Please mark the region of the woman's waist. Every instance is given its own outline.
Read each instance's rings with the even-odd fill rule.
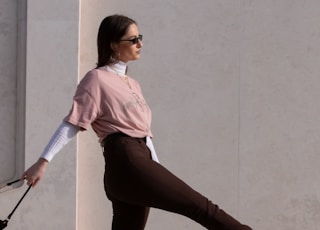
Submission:
[[[135,140],[144,142],[145,144],[147,140],[147,137],[146,136],[142,137],[134,137],[129,135],[122,132],[116,132],[111,134],[110,134],[102,140],[101,144],[104,148],[106,144],[106,143],[115,139],[122,138],[127,138]]]

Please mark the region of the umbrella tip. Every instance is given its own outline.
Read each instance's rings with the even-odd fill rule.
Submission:
[[[9,220],[0,220],[0,230],[1,230],[7,227],[8,221]]]

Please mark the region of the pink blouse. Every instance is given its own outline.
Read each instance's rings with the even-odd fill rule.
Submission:
[[[151,111],[144,98],[139,83],[132,78],[127,77],[127,82],[125,78],[117,75],[117,74],[107,71],[104,66],[100,68],[91,70],[85,76],[80,82],[78,86],[73,100],[73,104],[69,113],[64,120],[85,130],[91,125],[98,137],[100,142],[108,135],[117,132],[122,132],[133,137],[144,137],[148,136],[152,137],[151,128]]]

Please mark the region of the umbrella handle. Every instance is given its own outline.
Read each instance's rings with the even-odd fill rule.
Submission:
[[[17,179],[17,180],[7,183],[6,186],[9,186],[20,181],[21,181],[21,179]]]
[[[17,179],[17,180],[10,182],[6,184],[0,185],[0,189],[5,188],[3,187],[9,186],[20,181],[21,181],[21,179]]]
[[[0,230],[1,230],[7,227],[7,225],[12,216],[20,204],[31,188],[32,186],[32,184],[31,184],[20,199],[12,211],[8,216],[7,219],[3,220],[0,220]],[[9,186],[20,181],[20,179],[13,181],[6,184],[6,186]]]
[[[31,189],[32,185],[31,184],[20,199],[17,204],[14,208],[12,212],[8,215],[7,220],[8,221],[9,221],[11,217],[14,213],[22,201],[29,191]]]

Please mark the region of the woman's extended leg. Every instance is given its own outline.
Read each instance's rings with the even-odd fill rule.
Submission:
[[[145,144],[142,140],[119,136],[106,143],[106,167],[105,186],[107,194],[127,204],[145,207],[153,207],[181,214],[190,218],[207,228],[211,230],[250,230],[251,228],[243,225],[227,214],[216,205],[214,204],[205,197],[194,190],[174,175],[161,165],[151,160],[149,151]]]
[[[129,230],[140,230],[144,229],[148,216],[149,212],[149,208],[138,205],[135,205],[122,202],[112,197],[109,197],[110,200],[112,200],[113,214],[112,230],[128,229]]]

